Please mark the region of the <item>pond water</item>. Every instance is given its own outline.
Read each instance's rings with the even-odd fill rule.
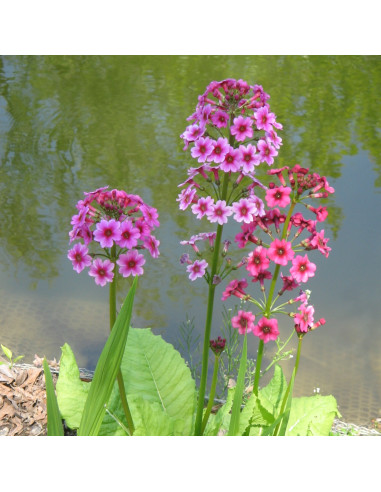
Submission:
[[[2,216],[0,231],[0,341],[31,363],[35,355],[60,358],[60,346],[69,342],[81,367],[94,368],[108,333],[108,289],[96,286],[91,276],[74,272],[67,256],[70,221],[82,193],[107,185],[140,195],[147,202],[158,209],[161,225],[156,234],[161,243],[159,260],[147,259],[144,277],[140,279],[133,320],[133,326],[151,327],[168,341],[178,346],[179,328],[188,316],[194,319],[196,333],[202,333],[206,308],[206,286],[202,280],[191,283],[178,259],[185,252],[178,242],[205,228],[189,211],[180,212],[176,201],[179,183],[184,181],[187,168],[194,165],[190,156],[182,151],[181,135],[197,102],[197,97],[210,81],[231,77],[262,85],[271,96],[271,108],[283,126],[283,144],[276,162],[277,167],[298,163],[326,176],[336,192],[328,203],[330,214],[325,228],[332,250],[328,259],[317,253],[311,258],[318,266],[316,275],[308,284],[318,319],[325,316],[327,324],[305,337],[301,363],[295,390],[296,395],[332,394],[336,397],[344,420],[362,425],[381,415],[381,305],[380,301],[381,233],[380,223],[381,155],[380,149],[381,123],[381,61],[380,57],[348,56],[4,56],[0,58],[0,191]],[[217,294],[213,337],[220,334],[222,305]],[[258,339],[251,337],[249,345],[250,357],[255,355]],[[293,361],[284,361],[283,366],[289,376]],[[124,294],[128,286],[127,281],[120,286]],[[284,328],[284,339],[289,332],[289,325]]]

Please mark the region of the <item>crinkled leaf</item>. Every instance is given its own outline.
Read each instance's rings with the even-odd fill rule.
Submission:
[[[131,328],[121,366],[127,396],[136,395],[150,402],[159,404],[163,412],[173,420],[173,431],[175,435],[190,435],[192,430],[193,417],[195,402],[195,384],[189,369],[179,353],[172,345],[164,341],[161,336],[155,335],[148,329]],[[125,422],[119,398],[117,386],[115,385],[108,405],[112,413]],[[116,424],[106,415],[99,434],[112,434]]]
[[[169,436],[174,434],[174,422],[163,409],[161,404],[148,400],[136,395],[132,395],[127,399],[133,416],[135,429],[134,436]]]
[[[328,396],[317,395],[309,397],[294,398],[292,402],[290,415],[287,428],[286,435],[293,436],[304,436],[308,435],[321,436],[328,436],[332,426],[335,417],[340,415],[338,411],[336,399],[331,395]]]
[[[66,342],[61,349],[62,353],[60,361],[60,367],[59,376],[56,384],[57,398],[59,407],[62,417],[65,421],[67,426],[72,429],[78,429],[80,424],[85,403],[90,387],[90,383],[80,381],[80,373],[73,351]]]
[[[272,378],[268,384],[263,388],[259,392],[259,398],[262,406],[271,414],[276,418],[278,416],[282,402],[284,396],[287,388],[287,382],[285,378],[282,370],[279,365],[275,365],[274,370],[274,374]]]

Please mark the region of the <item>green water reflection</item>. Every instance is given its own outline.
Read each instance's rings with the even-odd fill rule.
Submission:
[[[68,231],[75,204],[84,192],[106,185],[139,194],[159,211],[162,227],[158,236],[162,243],[160,264],[151,263],[149,281],[150,301],[141,298],[137,304],[149,320],[155,319],[157,325],[167,325],[170,314],[166,299],[173,303],[183,298],[183,307],[191,310],[195,296],[202,303],[203,290],[195,287],[191,296],[181,268],[173,266],[179,256],[178,241],[203,228],[190,213],[179,213],[176,198],[178,193],[177,184],[183,181],[192,159],[182,151],[182,142],[179,137],[187,124],[186,117],[193,112],[198,96],[210,81],[233,77],[262,85],[271,96],[271,107],[284,127],[282,134],[283,144],[277,162],[278,166],[299,163],[334,180],[341,176],[344,158],[365,151],[375,174],[373,193],[381,188],[381,155],[380,151],[381,101],[378,93],[381,82],[381,58],[371,56],[38,56],[1,56],[0,62],[0,189],[2,216],[0,231],[2,267],[25,277],[36,287],[41,280],[60,279],[68,245]],[[341,205],[333,197],[329,199],[331,236],[337,237],[345,215]]]
[[[197,95],[211,79],[222,79],[227,75],[260,83],[271,96],[272,107],[285,129],[282,133],[283,143],[278,164],[298,162],[334,179],[341,175],[342,156],[356,154],[361,147],[367,150],[377,172],[376,187],[381,186],[381,157],[379,150],[381,61],[379,57],[306,57],[282,56],[200,57],[97,56],[73,57],[59,56],[27,57],[1,57],[0,62],[0,126],[1,191],[3,198],[3,223],[1,238],[10,261],[17,263],[21,258],[30,275],[37,278],[55,277],[58,273],[56,263],[66,239],[64,234],[73,205],[84,189],[89,189],[99,183],[128,189],[149,188],[152,201],[157,208],[171,214],[180,229],[186,228],[187,216],[177,214],[175,183],[181,182],[190,159],[182,154],[180,141],[177,137],[183,130],[186,116],[194,109]],[[342,213],[338,207],[331,208],[330,222],[335,232],[339,229]]]

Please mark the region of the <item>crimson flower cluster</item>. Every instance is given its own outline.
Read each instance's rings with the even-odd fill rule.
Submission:
[[[318,232],[317,224],[324,221],[329,215],[325,206],[314,207],[304,200],[311,198],[327,198],[334,190],[325,178],[315,173],[309,173],[308,169],[296,165],[291,168],[287,166],[282,168],[269,170],[268,174],[278,177],[279,184],[270,183],[265,197],[268,207],[264,215],[241,227],[241,231],[234,239],[240,249],[251,243],[256,246],[248,255],[245,267],[252,282],[258,282],[263,293],[265,293],[265,280],[276,280],[279,273],[282,285],[278,293],[278,298],[286,291],[292,291],[299,288],[315,275],[316,265],[310,261],[307,253],[312,250],[317,250],[327,258],[331,249],[327,246],[328,238],[324,238],[324,229]],[[300,334],[310,331],[325,323],[324,318],[314,322],[314,307],[308,304],[309,298],[308,291],[301,290],[298,296],[279,306],[272,308],[272,313],[283,312],[282,308],[287,304],[299,302],[298,313],[289,313],[294,319],[296,331]],[[252,312],[239,311],[237,316],[232,318],[232,325],[243,334],[246,330],[258,336],[266,342],[277,338],[279,334],[277,319],[263,318],[255,327]],[[248,284],[245,278],[230,282],[223,293],[222,301],[233,295],[244,300],[256,302],[246,291]],[[279,210],[290,205],[293,209],[298,202],[314,214],[315,219],[307,219],[299,212],[287,216]],[[266,243],[257,235],[258,230],[261,235],[267,234],[270,242]],[[270,270],[270,264],[275,266],[274,271]],[[306,237],[302,238],[302,232]],[[281,267],[285,270],[280,272]]]
[[[74,270],[79,273],[89,266],[89,275],[93,277],[97,285],[104,286],[114,279],[115,264],[119,266],[119,273],[124,277],[140,275],[144,273],[143,266],[145,262],[144,255],[137,251],[148,250],[152,257],[157,258],[159,254],[158,246],[161,242],[151,233],[159,225],[157,209],[147,205],[138,195],[128,194],[124,191],[115,189],[109,191],[107,186],[91,192],[84,192],[85,198],[79,201],[76,206],[78,213],[73,216],[71,221],[72,229],[69,233],[70,243],[79,240],[68,252],[68,257],[72,262]]]

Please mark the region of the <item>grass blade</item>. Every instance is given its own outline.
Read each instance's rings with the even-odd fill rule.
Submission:
[[[243,397],[245,376],[246,372],[247,358],[247,333],[245,333],[241,358],[236,387],[234,397],[231,417],[228,434],[230,436],[235,436],[239,435],[239,427],[242,401]]]
[[[98,435],[99,430],[106,412],[106,407],[112,391],[125,349],[132,314],[133,304],[137,283],[137,275],[120,311],[103,350],[98,361],[87,399],[85,405],[78,433],[81,436],[91,436]]]
[[[47,405],[47,432],[48,436],[64,436],[64,433],[61,416],[59,410],[58,405],[51,374],[48,364],[44,357],[43,364],[44,371],[45,377],[46,395]]]

